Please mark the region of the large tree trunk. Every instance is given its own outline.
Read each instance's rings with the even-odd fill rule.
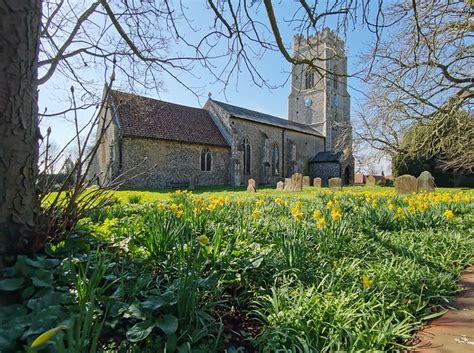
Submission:
[[[38,145],[37,70],[41,6],[41,0],[0,0],[0,260],[5,255],[13,255],[33,250],[37,244],[35,237],[36,222],[39,212],[39,203],[35,184],[37,175]]]

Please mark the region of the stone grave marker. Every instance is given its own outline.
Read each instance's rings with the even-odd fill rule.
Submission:
[[[341,178],[340,178],[334,177],[336,178],[330,178],[329,181],[329,188],[332,190],[338,191],[342,190],[342,182]]]
[[[417,192],[418,184],[417,180],[414,176],[406,174],[396,178],[394,184],[397,194],[408,194],[415,193]]]
[[[417,192],[434,192],[435,190],[435,180],[431,173],[428,171],[423,171],[417,179]]]
[[[280,190],[280,191],[284,190],[285,184],[283,181],[278,181],[276,186],[276,190]]]
[[[292,185],[292,179],[290,178],[285,178],[284,185],[284,191],[291,191]]]
[[[370,187],[374,187],[376,184],[376,178],[374,176],[370,175],[366,177],[366,181],[365,186]]]
[[[256,183],[254,179],[249,179],[248,181],[247,192],[255,193],[256,191]]]
[[[313,186],[317,188],[321,188],[322,184],[322,179],[318,177],[317,177],[313,179]]]
[[[308,176],[303,176],[302,182],[302,186],[304,187],[306,186],[310,186],[310,177]]]
[[[292,185],[291,187],[291,191],[302,191],[302,185],[303,187],[302,178],[303,178],[302,174],[298,173],[296,173],[292,175],[291,180]]]

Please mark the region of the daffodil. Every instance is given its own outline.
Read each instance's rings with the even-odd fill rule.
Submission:
[[[40,346],[48,342],[49,341],[61,331],[65,329],[67,329],[67,327],[63,325],[62,325],[51,329],[43,333],[34,340],[31,345],[31,348],[35,348]]]
[[[371,288],[373,284],[373,282],[368,276],[364,275],[362,277],[362,283],[365,290],[366,288],[366,290]]]
[[[259,211],[259,210],[255,208],[252,213],[252,218],[257,219],[261,217],[261,211]]]
[[[205,235],[201,235],[197,237],[197,241],[201,246],[205,246],[209,244],[209,238]]]
[[[326,222],[325,218],[319,218],[317,221],[317,225],[318,229],[321,229],[325,227],[326,226]]]
[[[453,219],[455,216],[454,212],[451,210],[446,210],[444,213],[445,220],[446,218],[448,221]]]
[[[314,210],[312,215],[314,219],[315,218],[320,218],[322,216],[322,212],[320,210],[316,209],[317,210]]]
[[[333,209],[331,212],[331,217],[333,221],[336,221],[340,219],[341,218],[341,214],[339,210],[337,209]]]

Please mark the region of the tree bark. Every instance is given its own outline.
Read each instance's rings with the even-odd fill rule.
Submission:
[[[39,130],[38,126],[37,85],[37,69],[41,12],[41,0],[0,0],[0,260],[6,255],[13,255],[33,251],[38,244],[35,234],[37,220],[39,212],[39,201],[36,188]]]

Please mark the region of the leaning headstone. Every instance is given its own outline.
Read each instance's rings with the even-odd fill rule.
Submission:
[[[298,173],[296,173],[292,175],[291,180],[292,184],[291,189],[293,191],[302,191],[302,187],[303,185],[302,181],[303,177],[302,174]]]
[[[276,186],[276,190],[280,190],[280,191],[284,190],[285,183],[282,181],[278,181]]]
[[[250,192],[255,193],[256,191],[256,183],[254,179],[249,179],[248,182],[247,192]]]
[[[370,187],[374,187],[376,184],[376,178],[374,176],[370,175],[366,177],[366,181],[365,186]]]
[[[434,178],[429,171],[423,171],[417,179],[417,192],[434,192],[435,190],[435,180]]]
[[[394,184],[397,194],[407,194],[416,193],[417,191],[417,187],[418,185],[417,180],[414,176],[406,174],[396,178]]]
[[[313,186],[317,188],[321,188],[322,184],[322,179],[318,177],[317,177],[313,179]]]
[[[292,179],[290,178],[285,178],[284,187],[284,191],[291,191],[292,187]]]
[[[330,178],[329,181],[329,188],[332,190],[339,190],[339,192],[342,188],[342,182],[341,178],[337,178],[337,177],[335,178]]]
[[[308,176],[303,176],[302,182],[302,186],[304,187],[306,186],[310,186],[310,177]]]

